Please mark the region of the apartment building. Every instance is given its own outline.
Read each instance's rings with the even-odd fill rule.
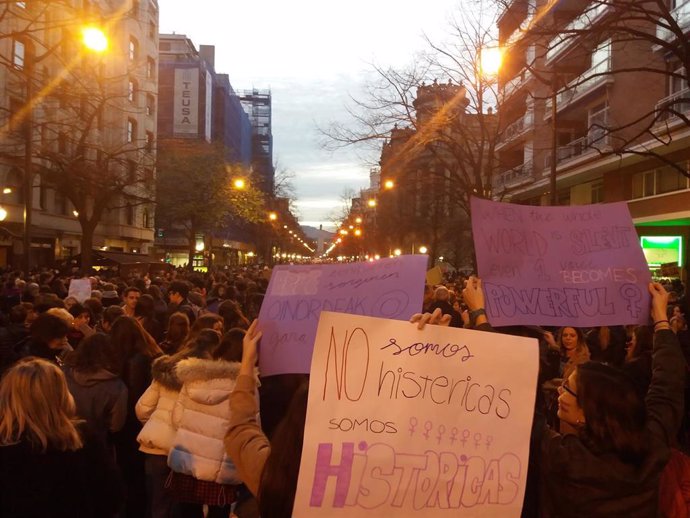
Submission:
[[[30,196],[32,211],[30,261],[32,265],[48,265],[81,252],[83,229],[78,212],[66,192],[76,192],[78,202],[89,215],[101,211],[93,233],[92,247],[101,249],[147,254],[153,239],[157,81],[158,29],[158,5],[156,0],[132,0],[117,4],[104,0],[74,0],[70,5],[39,1],[7,3],[8,9],[0,21],[0,32],[8,37],[0,39],[0,204],[7,215],[0,225],[0,266],[10,264],[17,266],[23,253],[23,216],[26,196]],[[101,28],[108,40],[107,49],[100,54],[85,48],[81,40],[82,29],[89,26]],[[33,173],[30,193],[23,188],[27,164]]]
[[[557,203],[561,205],[627,201],[651,268],[657,268],[662,263],[679,262],[685,279],[690,229],[690,180],[678,171],[689,172],[690,146],[690,128],[680,117],[690,113],[687,73],[675,58],[671,47],[659,45],[650,38],[625,38],[613,31],[610,22],[615,16],[619,24],[626,17],[620,14],[625,3],[617,0],[561,0],[554,2],[539,0],[515,0],[508,3],[498,22],[500,46],[505,50],[503,67],[500,76],[500,101],[501,137],[496,149],[501,170],[493,182],[493,197],[517,203],[548,204],[552,200],[551,183],[555,177]],[[686,35],[690,29],[690,1],[676,0],[675,4],[669,5],[670,15]],[[649,22],[641,28],[670,44],[679,36],[662,23]],[[670,71],[678,75],[653,72],[649,70]]]

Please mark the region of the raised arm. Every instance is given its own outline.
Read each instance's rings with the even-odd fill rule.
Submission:
[[[652,432],[661,436],[668,445],[673,443],[681,423],[684,404],[685,360],[678,341],[671,329],[667,318],[666,309],[668,301],[668,294],[659,283],[650,283],[649,290],[652,297],[651,306],[651,314],[654,324],[654,345],[652,357],[652,379],[646,398],[646,403],[649,427]]]

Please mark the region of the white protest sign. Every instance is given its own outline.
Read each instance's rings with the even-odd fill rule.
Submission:
[[[83,303],[87,299],[91,297],[92,288],[90,279],[72,279],[69,284],[68,297],[74,297],[79,303]]]
[[[526,483],[530,437],[538,369],[538,343],[533,339],[431,325],[420,331],[411,323],[322,311],[318,327],[312,362],[304,443],[293,516],[297,518],[422,516],[427,517],[519,517]]]

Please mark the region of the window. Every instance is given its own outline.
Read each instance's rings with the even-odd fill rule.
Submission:
[[[47,208],[47,188],[44,182],[41,182],[41,183],[39,187],[39,205],[42,210],[46,210]]]
[[[149,21],[149,27],[148,34],[149,38],[154,39],[155,39],[156,33],[157,32],[156,25],[154,21]]]
[[[155,110],[156,100],[154,96],[150,94],[147,94],[146,103],[146,115],[151,116],[155,115]]]
[[[685,85],[686,83],[684,79],[686,77],[685,74],[684,68],[685,67],[681,66],[673,71],[673,75],[669,79],[669,95],[672,95],[681,92],[686,88]]]
[[[591,183],[591,198],[590,203],[594,204],[598,203],[602,203],[604,201],[603,196],[603,180],[599,180]]]
[[[54,211],[56,214],[65,215],[68,213],[68,201],[62,193],[55,189],[54,196]]]
[[[143,212],[142,222],[142,226],[145,228],[151,228],[151,221],[149,209],[144,209]]]
[[[14,98],[10,98],[9,107],[9,130],[18,132],[24,129],[24,119],[22,115],[22,109],[24,104],[21,100]]]
[[[23,172],[16,168],[12,168],[9,172],[6,177],[3,187],[7,187],[11,189],[11,193],[8,194],[7,202],[19,204],[23,202]]]
[[[127,203],[126,210],[127,225],[134,225],[135,217],[135,208],[131,203]]]
[[[22,41],[14,39],[13,42],[13,65],[16,69],[23,70],[25,65],[25,51],[26,53],[25,45]]]
[[[16,6],[22,9],[25,9],[26,7],[26,2],[22,1],[19,1],[15,2]]]
[[[136,140],[137,126],[137,122],[133,119],[129,118],[127,121],[127,133],[126,138],[128,143],[132,143]]]
[[[156,64],[154,59],[148,56],[147,60],[146,77],[149,79],[153,79],[155,76]]]
[[[138,55],[138,42],[135,37],[130,37],[129,44],[129,59],[130,61],[134,61],[137,59]]]
[[[675,168],[671,166],[668,166],[654,170],[642,172],[634,174],[632,178],[632,199],[642,198],[686,189],[690,187],[688,179],[684,176]],[[683,164],[686,168],[688,164]]]
[[[128,101],[133,102],[135,101],[135,98],[137,87],[136,81],[130,78],[128,81]]]
[[[146,135],[146,146],[145,144],[146,151],[150,152],[153,151],[154,147],[154,133],[147,130]]]

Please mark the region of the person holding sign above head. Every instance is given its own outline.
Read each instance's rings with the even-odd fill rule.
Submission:
[[[534,433],[540,433],[541,516],[589,518],[618,516],[647,518],[659,515],[659,480],[669,458],[671,445],[674,441],[682,419],[685,363],[677,339],[671,329],[666,314],[668,294],[660,284],[650,282],[651,314],[654,325],[654,343],[652,357],[652,380],[644,400],[640,395],[631,378],[616,368],[591,361],[579,365],[564,380],[559,392],[558,418],[574,428],[573,434],[560,434],[543,425],[542,430],[535,429]],[[468,283],[463,293],[465,302],[474,314],[480,314],[476,320],[478,330],[493,331],[483,312],[484,298],[480,279]],[[440,314],[415,315],[412,320],[422,326],[427,323],[442,323]]]

